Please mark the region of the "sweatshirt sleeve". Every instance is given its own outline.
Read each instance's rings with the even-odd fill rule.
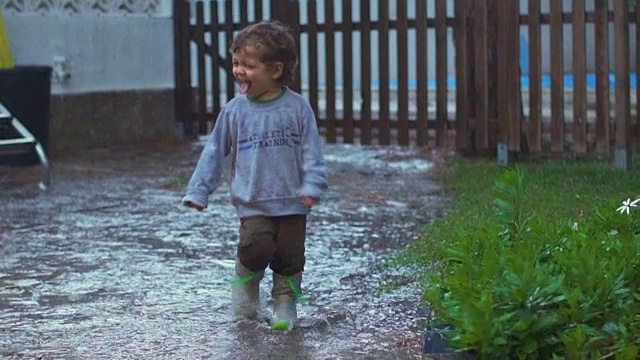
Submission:
[[[205,208],[208,206],[209,195],[216,190],[218,186],[225,157],[229,154],[231,147],[230,121],[228,116],[224,110],[219,115],[217,119],[213,130],[201,154],[196,167],[188,184],[186,194],[182,200],[182,205],[189,201]]]
[[[302,186],[298,192],[298,196],[309,196],[318,199],[320,199],[328,187],[327,178],[327,170],[323,156],[322,149],[321,140],[315,116],[311,107],[307,104],[304,109],[303,114],[303,125],[301,143],[302,147],[303,165],[303,181]]]

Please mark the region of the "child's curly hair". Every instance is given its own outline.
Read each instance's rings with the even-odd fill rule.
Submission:
[[[246,46],[253,46],[257,49],[262,52],[262,63],[268,63],[281,62],[284,64],[283,75],[277,80],[281,84],[290,84],[294,79],[294,74],[298,61],[295,41],[289,28],[277,21],[265,21],[250,25],[238,33],[233,41],[229,50],[232,54]]]

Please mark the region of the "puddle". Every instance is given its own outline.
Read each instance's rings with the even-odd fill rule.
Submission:
[[[326,145],[326,158],[330,168],[331,188],[308,220],[307,262],[302,289],[310,298],[299,306],[301,325],[290,333],[272,333],[264,322],[236,321],[230,317],[230,291],[238,223],[234,210],[229,202],[226,182],[211,196],[211,207],[200,213],[178,206],[184,191],[179,180],[189,176],[199,154],[200,146],[183,145],[136,151],[135,161],[122,160],[130,149],[96,152],[58,161],[49,194],[38,194],[35,180],[20,181],[20,174],[29,170],[19,169],[0,188],[0,201],[4,202],[0,226],[0,355],[7,359],[37,358],[46,359],[182,358],[239,359],[420,359],[420,329],[426,313],[420,307],[420,289],[414,282],[396,291],[380,294],[376,288],[391,275],[378,271],[376,265],[419,236],[419,229],[442,210],[437,186],[424,174],[432,165],[412,149]],[[261,285],[265,312],[269,309],[270,270]]]

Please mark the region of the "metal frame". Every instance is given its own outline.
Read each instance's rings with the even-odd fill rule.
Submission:
[[[51,174],[51,166],[43,146],[35,137],[18,119],[14,118],[10,112],[0,102],[0,123],[9,123],[18,133],[21,137],[9,139],[0,140],[0,156],[7,155],[25,154],[29,153],[34,149],[44,169],[44,174],[39,184],[39,188],[43,191],[47,190],[50,184]]]

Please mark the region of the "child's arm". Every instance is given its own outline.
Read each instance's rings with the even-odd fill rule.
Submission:
[[[311,207],[320,199],[327,188],[327,171],[322,152],[321,140],[315,116],[311,107],[307,104],[303,112],[303,125],[301,141],[303,156],[303,183],[301,189],[298,191],[298,195],[307,207]]]
[[[209,195],[217,188],[220,179],[222,166],[223,166],[225,157],[229,154],[231,147],[228,116],[225,116],[224,109],[219,115],[217,119],[213,130],[202,152],[196,167],[188,185],[186,194],[182,201],[183,205],[200,210],[207,208]]]

